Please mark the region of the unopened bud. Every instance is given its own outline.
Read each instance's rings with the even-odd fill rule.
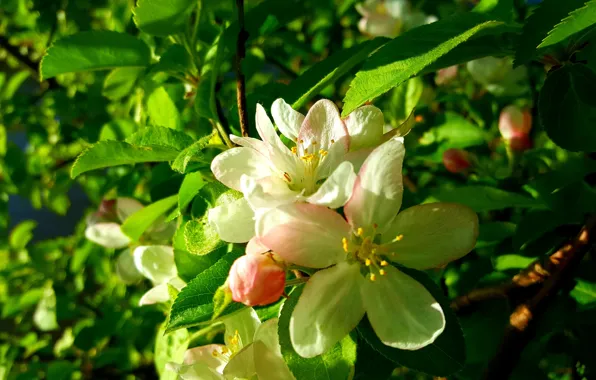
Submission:
[[[284,268],[279,264],[268,254],[260,255],[245,255],[237,259],[231,267],[228,280],[233,300],[244,304],[248,306],[267,305],[275,302],[280,298],[284,291],[286,274]]]
[[[449,172],[454,173],[461,173],[466,171],[471,165],[468,152],[464,151],[465,150],[451,148],[447,150],[443,153],[443,163],[445,167]]]
[[[454,79],[457,75],[458,71],[458,65],[454,65],[438,70],[435,79],[435,83],[439,86],[444,85],[448,83]]]
[[[512,150],[519,151],[528,150],[531,146],[531,142],[529,135],[532,125],[532,116],[528,109],[523,110],[516,106],[511,105],[504,108],[500,114],[499,123],[499,130],[503,138],[510,146]]]
[[[115,198],[110,200],[102,200],[102,201],[99,206],[97,213],[98,216],[104,219],[116,219],[116,202]]]

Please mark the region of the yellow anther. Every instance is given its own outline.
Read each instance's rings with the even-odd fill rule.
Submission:
[[[357,236],[362,236],[363,232],[364,232],[363,229],[364,228],[359,227],[357,230]]]
[[[283,175],[284,177],[287,182],[291,182],[291,178],[289,174],[286,172],[285,171]]]
[[[212,356],[217,357],[219,353],[215,350],[212,351]]]
[[[305,140],[301,139],[298,141],[302,144],[305,142],[303,141]]]
[[[367,258],[366,260],[365,258],[365,264],[366,266],[370,266],[372,262],[371,261],[371,260]]]
[[[387,266],[388,264],[389,263],[385,260],[382,260],[380,263],[381,266]]]
[[[348,243],[347,238],[343,237],[345,238],[342,238],[342,244],[343,248],[346,253],[348,252]]]
[[[373,283],[376,279],[376,275],[374,274],[370,274],[370,281],[373,281]]]
[[[304,161],[310,161],[314,159],[315,158],[314,154],[307,154],[301,157]]]
[[[387,273],[385,271],[384,269],[380,269],[379,272],[380,275],[383,276]]]
[[[332,144],[336,142],[334,141],[336,140],[332,139],[330,141]]]
[[[311,144],[311,145],[315,145],[318,143],[316,141],[312,141]]]
[[[297,146],[296,148],[295,146],[291,148],[291,150],[293,154],[297,154]]]
[[[373,228],[376,230],[378,228],[378,224],[377,223],[373,223]]]
[[[324,157],[329,153],[325,150],[321,149],[320,151],[319,149],[319,154],[320,156]]]
[[[222,353],[227,354],[229,351],[229,349],[225,346],[223,346],[222,349]]]
[[[376,248],[372,248],[371,251],[372,254],[376,254],[377,250]]]
[[[403,234],[399,234],[401,235],[396,236],[395,241],[401,241],[403,238]]]

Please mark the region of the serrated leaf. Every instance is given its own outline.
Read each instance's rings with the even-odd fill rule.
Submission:
[[[545,39],[540,44],[537,48],[541,48],[555,44],[562,41],[570,36],[583,30],[596,23],[596,0],[592,0],[587,2],[584,6],[573,11],[550,31]]]
[[[208,147],[210,142],[214,135],[213,134],[202,137],[177,155],[174,161],[171,166],[173,170],[183,173],[185,172],[188,165],[192,160],[200,161],[206,159],[202,152]]]
[[[186,244],[186,248],[188,252],[198,255],[206,255],[226,245],[227,244],[220,239],[216,230],[208,222],[206,217],[199,220],[192,220],[186,223],[184,230],[184,237]]]
[[[145,146],[154,146],[159,145],[172,148],[181,151],[194,143],[193,138],[186,134],[186,133],[169,128],[156,126],[148,127],[141,129],[129,136],[126,140],[127,143],[140,147]]]
[[[540,45],[542,40],[546,37],[548,32],[572,11],[584,5],[587,0],[544,0],[526,21],[523,27],[523,31],[518,43],[515,55],[514,66],[518,66],[527,63],[533,58],[536,53],[536,48]]]
[[[124,67],[122,68],[116,68],[107,75],[102,88],[102,94],[111,100],[118,100],[128,95],[134,87],[137,81],[145,71],[145,68],[133,67]]]
[[[298,355],[293,348],[291,343],[289,330],[291,315],[304,288],[298,287],[292,291],[289,298],[284,301],[281,311],[278,324],[278,332],[280,345],[283,357],[291,371],[297,380],[324,380],[349,379],[353,369],[356,358],[356,345],[352,339],[348,335],[324,354],[313,358],[304,358]]]
[[[357,327],[358,333],[365,341],[386,358],[400,365],[436,376],[446,376],[462,369],[466,361],[465,341],[462,330],[455,315],[450,309],[449,301],[427,275],[422,272],[407,268],[399,268],[405,273],[424,285],[442,307],[446,320],[446,327],[442,334],[431,344],[419,350],[401,350],[384,345],[377,337],[366,317]]]
[[[197,3],[197,0],[139,0],[133,11],[135,23],[140,30],[151,35],[163,37],[183,32],[187,24],[188,18]]]
[[[121,226],[121,231],[133,240],[131,241],[137,241],[146,230],[164,214],[169,210],[176,205],[178,196],[174,195],[169,197],[162,199],[143,208],[128,217]]]
[[[175,129],[180,129],[181,123],[180,113],[176,106],[175,101],[164,87],[160,86],[151,92],[147,99],[147,110],[150,120],[155,125]]]
[[[195,326],[205,322],[210,321],[213,313],[213,297],[218,289],[226,280],[231,266],[235,260],[243,254],[242,250],[232,250],[224,255],[213,265],[208,269],[204,271],[191,281],[181,291],[172,306],[166,332],[170,332],[181,328]],[[233,303],[226,311],[226,313],[241,309],[243,305],[239,303]]]
[[[558,145],[565,149],[573,151],[596,151],[596,145],[596,101],[593,95],[593,90],[596,85],[596,74],[582,64],[572,64],[563,67],[551,73],[547,78],[539,95],[538,106],[540,120],[548,136]]]
[[[183,213],[194,198],[199,192],[201,188],[205,185],[205,181],[204,181],[200,172],[193,172],[185,176],[180,188],[178,195],[178,204],[180,212]]]
[[[148,46],[142,41],[128,34],[109,31],[85,31],[59,39],[49,48],[40,65],[40,76],[44,80],[63,73],[110,69],[120,67],[145,67],[150,64],[151,54]]]
[[[152,162],[173,161],[180,152],[170,147],[159,146],[143,147],[137,147],[125,142],[118,141],[106,140],[92,145],[80,154],[71,169],[71,177],[74,178],[81,174],[91,170],[108,167],[129,164],[133,164],[145,162]]]
[[[503,23],[495,21],[487,21],[485,16],[475,13],[466,13],[416,28],[394,39],[375,52],[365,63],[363,67],[356,75],[344,99],[344,108],[341,116],[345,116],[367,101],[371,100],[419,73],[425,68],[444,55],[482,30],[496,27]]]
[[[496,210],[513,207],[527,208],[541,206],[541,203],[536,200],[521,194],[509,192],[496,188],[485,186],[465,186],[450,189],[446,188],[439,189],[432,193],[432,197],[443,202],[452,202],[464,204],[477,212]]]

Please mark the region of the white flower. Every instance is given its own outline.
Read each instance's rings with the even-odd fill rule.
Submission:
[[[305,117],[279,98],[272,104],[272,115],[280,132],[292,143],[290,149],[283,143],[262,106],[257,105],[256,120],[257,131],[262,140],[250,138],[231,136],[232,141],[241,146],[224,151],[213,160],[211,168],[216,178],[228,187],[242,192],[244,197],[234,202],[209,210],[209,220],[223,240],[231,242],[248,242],[254,235],[254,216],[272,207],[295,202],[306,202],[333,208],[342,207],[350,197],[355,178],[354,167],[359,165],[370,152],[370,148],[380,144],[383,132],[383,115],[378,108],[371,106],[360,107],[342,121],[336,105],[327,99],[316,102]]]
[[[418,10],[412,10],[408,0],[367,0],[363,3],[356,5],[357,11],[363,16],[358,24],[359,30],[364,34],[375,37],[379,36],[393,38],[406,31],[422,25],[431,23],[437,21],[436,16],[428,16]]]
[[[366,160],[359,172],[351,198],[344,208],[345,218],[328,208],[309,204],[289,204],[267,211],[258,219],[257,234],[260,242],[287,261],[306,267],[321,268],[308,281],[291,317],[290,334],[293,346],[301,356],[312,357],[322,354],[355,328],[366,313],[375,332],[383,343],[392,347],[411,350],[419,349],[433,342],[445,328],[445,319],[441,307],[425,287],[395,267],[390,262],[416,269],[432,268],[464,256],[474,247],[478,230],[478,218],[469,207],[447,203],[435,203],[416,206],[397,213],[401,206],[403,189],[401,169],[405,152],[401,138],[394,138],[375,149]]]
[[[278,340],[277,327],[277,319],[270,319],[262,324],[252,308],[248,308],[224,319],[225,329],[225,345],[214,344],[193,348],[186,351],[184,360],[184,364],[168,363],[166,369],[176,372],[180,379],[191,380],[257,379],[262,380],[293,380],[294,377],[283,360]]]
[[[467,69],[474,80],[485,87],[487,91],[498,96],[518,96],[530,90],[527,82],[528,76],[526,67],[520,66],[514,69],[512,62],[509,58],[483,57],[483,58],[471,61],[466,64]]]
[[[157,246],[140,246],[135,249],[133,254],[134,260],[134,265],[140,274],[152,281],[154,287],[145,293],[139,301],[140,306],[169,301],[170,297],[168,289],[168,284],[179,290],[183,288],[186,284],[183,280],[178,277],[177,269],[175,264],[173,247],[167,246]]]

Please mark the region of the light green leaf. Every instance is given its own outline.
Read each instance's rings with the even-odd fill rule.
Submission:
[[[15,72],[10,78],[6,84],[2,89],[1,95],[0,99],[4,100],[8,100],[12,99],[15,93],[20,87],[27,78],[31,75],[30,72],[25,70],[26,71]]]
[[[144,162],[154,162],[171,161],[175,159],[179,152],[171,147],[156,146],[148,147],[137,147],[124,142],[108,140],[99,142],[91,146],[81,153],[71,168],[71,177],[74,178],[83,173],[91,170],[108,167],[129,164],[134,164]]]
[[[173,371],[169,371],[165,370],[165,367],[168,362],[181,363],[183,362],[185,352],[188,347],[189,341],[189,332],[185,329],[180,329],[168,334],[165,333],[165,324],[162,324],[159,329],[156,335],[155,348],[155,366],[157,371],[160,376],[159,380],[176,380],[178,375]]]
[[[221,241],[217,232],[209,223],[205,217],[199,220],[192,220],[186,223],[184,231],[184,235],[186,244],[186,249],[191,253],[198,255],[206,255],[226,245],[222,240]]]
[[[591,305],[596,304],[596,283],[580,279],[575,279],[576,284],[575,287],[571,290],[570,295],[578,303],[583,306]]]
[[[221,34],[215,41],[213,45],[206,54],[205,61],[201,69],[201,73],[196,93],[194,107],[195,110],[199,116],[214,120],[219,120],[216,109],[215,88],[219,71],[221,67],[223,54],[223,45],[221,42]]]
[[[32,220],[27,220],[29,221],[24,221],[15,226],[11,232],[9,238],[9,243],[10,247],[14,250],[19,250],[24,249],[33,237],[33,230],[37,227],[38,223]]]
[[[472,12],[482,13],[490,15],[500,20],[507,21],[512,21],[515,7],[514,6],[514,0],[482,0],[473,8]]]
[[[291,371],[297,380],[324,380],[349,379],[354,370],[354,366],[356,359],[356,344],[348,335],[324,354],[313,358],[304,358],[298,355],[293,348],[290,338],[289,330],[291,315],[304,288],[298,287],[292,291],[289,298],[284,301],[278,323],[278,329],[279,341],[283,357]]]
[[[126,219],[121,226],[121,231],[133,240],[131,241],[137,241],[146,230],[164,214],[177,204],[177,196],[175,195],[160,200],[137,211]]]
[[[183,173],[185,172],[188,165],[192,160],[200,161],[205,159],[206,156],[202,152],[208,147],[210,142],[215,135],[214,133],[203,137],[198,140],[181,152],[175,159],[171,166],[173,170]]]
[[[183,32],[187,23],[189,16],[197,2],[196,0],[139,0],[134,10],[134,22],[141,31],[151,35],[163,37]]]
[[[514,270],[518,271],[527,267],[536,260],[532,257],[528,257],[515,254],[507,254],[498,256],[494,260],[494,266],[495,270],[500,271]]]
[[[133,67],[124,67],[122,68],[116,68],[107,75],[103,85],[102,94],[112,100],[118,100],[128,95],[134,87],[137,81],[145,71],[145,68]]]
[[[133,121],[129,119],[115,119],[108,122],[102,126],[99,139],[100,141],[107,140],[124,140],[133,133],[137,129],[137,125]]]
[[[480,31],[501,25],[501,22],[486,20],[485,16],[475,13],[466,13],[416,28],[390,41],[372,55],[365,63],[361,71],[357,73],[344,99],[344,108],[341,115],[346,116],[356,108],[382,94],[420,72],[439,58],[470,38]]]
[[[432,197],[443,202],[452,202],[464,204],[477,212],[496,210],[513,207],[520,207],[520,208],[541,206],[541,203],[536,200],[520,194],[509,192],[496,188],[485,186],[465,186],[456,188],[442,188],[432,193]]]
[[[126,142],[135,146],[141,147],[144,146],[154,146],[159,145],[175,149],[181,151],[193,144],[193,139],[188,135],[186,133],[169,128],[162,127],[156,126],[158,127],[147,127],[139,130],[127,138]]]
[[[420,77],[414,77],[403,83],[394,89],[391,97],[390,110],[391,116],[395,117],[395,118],[398,123],[402,123],[407,120],[418,103],[424,89],[424,83]]]
[[[571,64],[563,67],[551,73],[546,80],[539,96],[538,107],[540,120],[549,137],[558,145],[565,149],[573,151],[596,151],[596,101],[593,95],[593,90],[596,85],[596,74],[583,64]]]
[[[583,6],[586,0],[544,0],[526,21],[524,25],[522,34],[518,41],[518,44],[515,55],[514,66],[518,66],[529,62],[536,55],[536,49],[551,30],[565,17],[571,12],[576,9]]]
[[[538,48],[541,48],[555,44],[565,39],[574,34],[579,32],[596,23],[596,0],[592,0],[587,2],[584,6],[573,11],[549,32],[547,37],[541,42]]]
[[[40,300],[33,315],[33,322],[38,329],[42,331],[49,331],[57,329],[59,327],[57,322],[56,311],[56,296],[51,284],[48,284],[44,289],[42,298]]]
[[[149,47],[142,41],[128,34],[109,31],[86,31],[62,38],[54,43],[48,50],[41,62],[40,71],[42,79],[47,79],[63,73],[110,69],[120,67],[145,67],[149,65],[151,57]]]
[[[2,124],[0,122],[0,157],[4,157],[6,155],[7,145],[7,138],[6,127]]]
[[[175,129],[180,129],[181,123],[180,114],[173,99],[163,86],[162,86],[155,89],[147,98],[147,109],[150,120],[155,125]]]
[[[243,250],[232,250],[224,255],[213,265],[208,269],[204,271],[191,281],[181,291],[172,306],[166,332],[170,332],[182,328],[194,326],[210,321],[214,310],[213,298],[217,290],[226,280],[231,266],[235,260],[243,254]],[[228,313],[240,309],[245,306],[239,303],[234,303],[225,311]]]
[[[205,185],[205,181],[204,181],[200,172],[194,172],[186,175],[181,185],[178,195],[178,204],[180,212],[183,213],[188,205],[191,203],[194,198],[199,192],[201,188]]]

